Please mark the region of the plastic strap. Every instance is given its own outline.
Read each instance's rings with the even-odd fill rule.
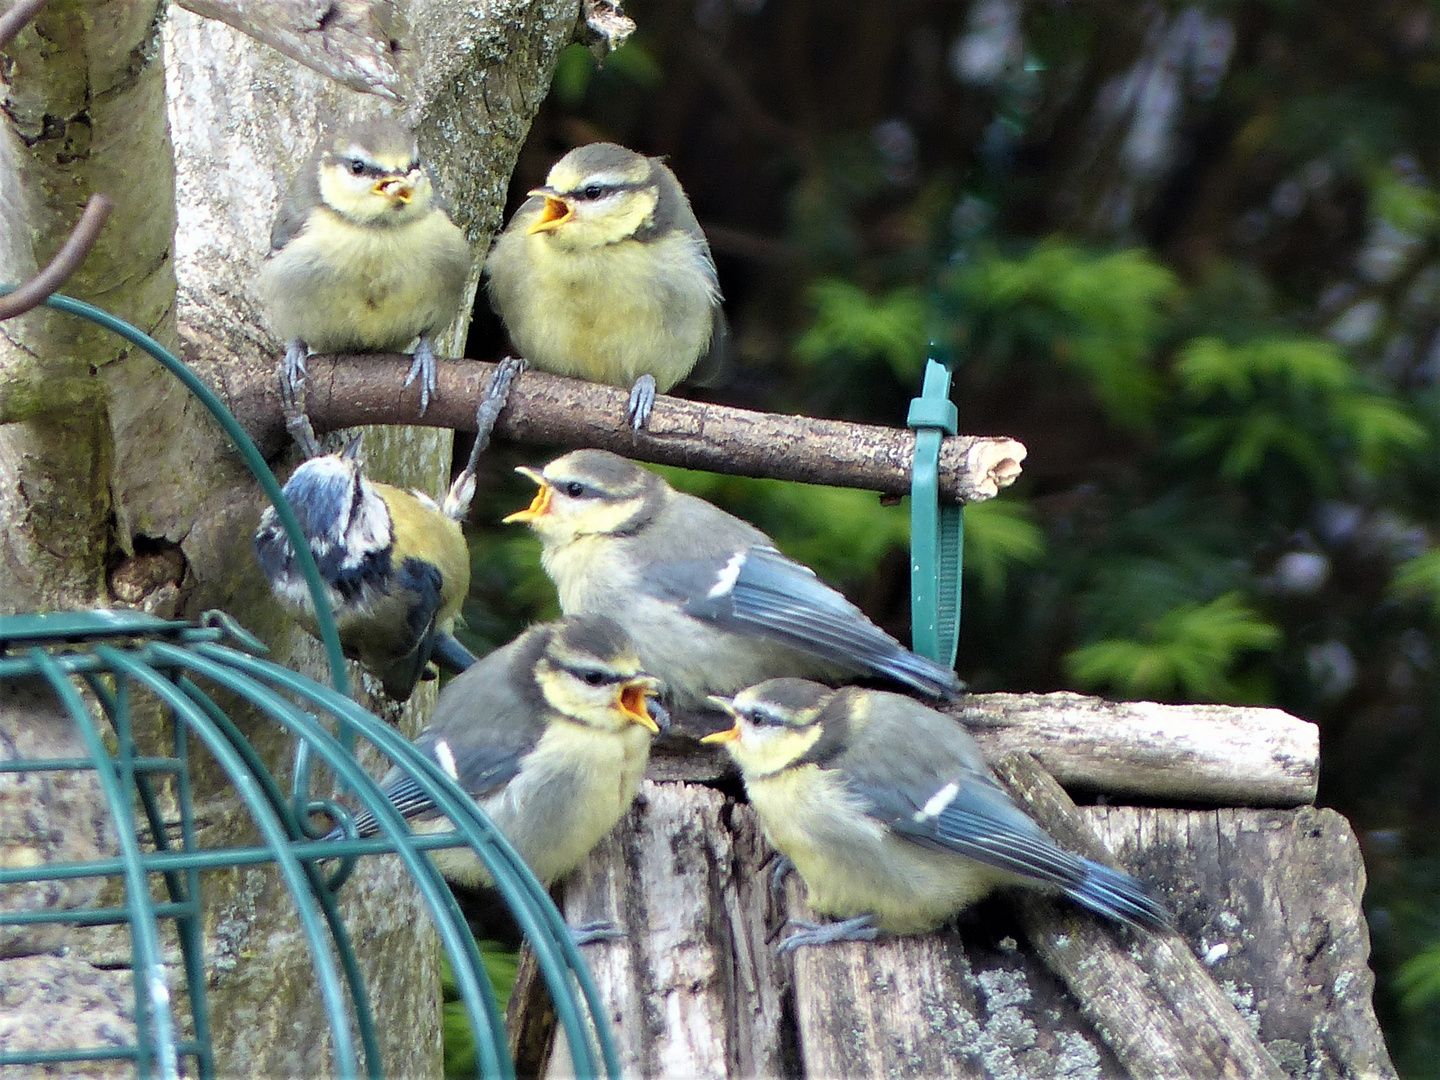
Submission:
[[[911,529],[912,647],[915,652],[953,668],[957,653],[961,603],[961,579],[963,539],[963,506],[952,502],[941,503],[939,496],[939,453],[944,436],[958,433],[958,411],[949,397],[952,376],[949,366],[935,359],[936,347],[932,344],[925,371],[922,394],[911,401],[906,425],[917,432],[912,470]]]

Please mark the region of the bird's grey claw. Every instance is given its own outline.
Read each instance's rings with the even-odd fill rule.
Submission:
[[[791,935],[777,947],[777,953],[784,955],[805,946],[813,946],[852,941],[874,941],[880,933],[869,914],[837,922],[826,924],[818,924],[796,919],[789,920],[786,925],[800,928],[799,932]]]
[[[321,450],[313,428],[305,412],[305,366],[306,346],[298,340],[290,343],[285,356],[277,371],[278,392],[287,431],[296,442],[307,459],[319,456]]]
[[[777,911],[782,908],[784,900],[784,878],[795,869],[794,863],[786,856],[777,853],[770,877],[769,887],[772,906]]]
[[[573,943],[577,946],[583,946],[604,941],[615,941],[622,940],[627,936],[625,931],[611,922],[604,920],[597,920],[569,928]]]
[[[628,405],[628,416],[633,430],[639,431],[647,428],[657,393],[655,380],[651,374],[644,374],[633,384]]]
[[[305,378],[307,373],[306,362],[308,349],[305,343],[299,339],[295,339],[288,342],[284,359],[284,372],[286,380],[296,392],[303,392]]]
[[[523,358],[507,357],[499,362],[476,412],[477,430],[477,443],[482,451],[488,443],[495,424],[508,399],[515,379],[528,368],[528,364]]]
[[[412,364],[403,386],[407,388],[419,378],[420,382],[420,407],[419,414],[423,416],[432,397],[437,395],[438,387],[437,382],[436,359],[432,345],[427,335],[421,335],[417,344]]]

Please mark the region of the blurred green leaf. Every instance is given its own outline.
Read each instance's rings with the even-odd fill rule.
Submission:
[[[478,1062],[476,1045],[468,1014],[461,998],[448,955],[442,953],[442,1040],[444,1060],[444,1074],[447,1078],[472,1077],[477,1076]],[[504,1013],[514,986],[520,954],[497,941],[478,939],[476,944],[497,999],[500,1012]]]
[[[1241,653],[1273,650],[1280,642],[1281,632],[1246,605],[1240,592],[1231,592],[1204,604],[1187,604],[1164,615],[1144,639],[1107,639],[1074,650],[1065,657],[1066,670],[1079,685],[1094,688],[1116,687],[1129,698],[1166,698],[1175,694],[1205,700],[1233,698],[1238,690],[1229,675]]]
[[[1151,357],[1167,322],[1166,308],[1180,295],[1176,276],[1138,248],[1097,255],[1071,245],[1048,240],[1017,259],[991,253],[956,271],[948,285],[956,303],[972,327],[977,346],[995,351],[997,343],[1007,352],[1040,348],[1083,373],[1108,416],[1128,428],[1144,428],[1151,422],[1160,391]]]
[[[1416,1011],[1440,1000],[1440,941],[1404,961],[1397,972],[1395,982],[1401,993],[1401,1003],[1407,1010]]]
[[[1325,339],[1292,337],[1256,339],[1232,346],[1214,337],[1194,339],[1182,348],[1175,367],[1183,392],[1194,400],[1222,392],[1237,400],[1246,401],[1255,398],[1266,380],[1301,390],[1328,391],[1343,389],[1354,380],[1353,369],[1339,348]]]
[[[1434,548],[1402,563],[1395,570],[1390,583],[1389,593],[1396,598],[1420,598],[1429,600],[1436,614],[1440,616],[1440,548]]]
[[[831,278],[815,282],[810,289],[814,319],[795,344],[796,355],[811,365],[832,361],[839,356],[868,359],[876,356],[886,361],[903,384],[916,382],[925,360],[928,341],[926,305],[917,290],[905,286],[874,298],[850,282]]]
[[[1003,593],[1010,568],[1016,564],[1033,566],[1039,564],[1045,556],[1046,542],[1044,533],[1034,521],[1032,512],[1025,504],[1013,498],[988,500],[968,505],[964,512],[964,569],[976,579],[981,589],[992,597]]]

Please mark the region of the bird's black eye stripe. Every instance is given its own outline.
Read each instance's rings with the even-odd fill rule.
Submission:
[[[755,726],[785,726],[784,720],[764,710],[759,708],[752,708],[743,715]]]
[[[596,183],[592,183],[587,185],[575,193],[579,198],[586,200],[597,200],[607,193],[608,189],[603,185]]]
[[[572,669],[572,673],[589,686],[599,686],[620,682],[620,677],[600,669],[586,668],[584,669]]]

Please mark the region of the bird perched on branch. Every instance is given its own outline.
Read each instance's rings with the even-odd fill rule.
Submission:
[[[782,951],[835,941],[873,939],[880,931],[911,935],[932,930],[998,886],[1019,885],[1054,891],[1107,918],[1142,929],[1159,930],[1171,925],[1171,914],[1147,887],[1129,876],[1063,850],[992,778],[974,741],[957,722],[905,696],[853,687],[836,690],[812,682],[788,678],[768,681],[716,702],[734,718],[734,726],[701,740],[724,745],[741,770],[748,796],[771,844],[799,870],[814,910],[845,921],[819,926],[808,924],[781,944]]]
[[[341,128],[321,142],[282,203],[271,233],[271,252],[260,272],[259,289],[270,324],[288,345],[283,367],[292,386],[303,386],[306,352],[400,352],[419,337],[406,387],[419,378],[422,415],[436,390],[435,358],[430,335],[448,325],[459,309],[472,257],[465,236],[451,220],[421,161],[414,135],[390,120],[373,120]]]
[[[707,241],[674,174],[662,162],[611,143],[595,143],[574,149],[554,164],[543,186],[533,189],[496,241],[486,265],[489,295],[517,350],[536,369],[632,389],[627,415],[636,430],[646,427],[655,396],[689,376],[703,356],[717,366],[725,332],[716,273]]]
[[[774,676],[795,675],[832,679],[861,674],[892,679],[933,697],[953,697],[962,687],[954,672],[905,648],[806,567],[782,555],[765,533],[703,500],[676,491],[658,475],[612,452],[577,450],[549,463],[541,473],[524,466],[517,470],[540,485],[532,504],[503,520],[530,524],[543,542],[542,564],[556,585],[564,613],[598,612],[615,618],[629,632],[648,671],[665,681],[675,706],[707,708],[709,694],[729,694]]]
[[[668,716],[654,698],[660,683],[642,670],[632,643],[618,624],[602,616],[586,616],[533,626],[515,640],[483,658],[443,689],[430,723],[413,742],[469,794],[545,885],[571,872],[624,815],[637,792],[647,762],[651,739],[668,725]],[[450,827],[416,780],[395,767],[380,784],[391,803],[423,833]],[[433,850],[432,855],[445,877],[469,885],[491,885],[491,878],[470,848]],[[353,827],[360,837],[376,834],[379,825],[368,811],[355,816]],[[339,828],[326,839],[345,835]]]
[[[366,478],[360,466],[358,437],[339,453],[312,457],[298,467],[283,489],[305,535],[325,585],[345,655],[360,662],[380,679],[387,695],[398,702],[408,699],[432,658],[452,670],[463,671],[475,659],[451,634],[470,585],[469,552],[459,523],[467,511],[474,491],[473,464],[458,477],[442,505],[417,491],[407,491]],[[258,560],[274,593],[313,635],[317,632],[311,596],[291,545],[273,508],[265,509],[253,541]]]

